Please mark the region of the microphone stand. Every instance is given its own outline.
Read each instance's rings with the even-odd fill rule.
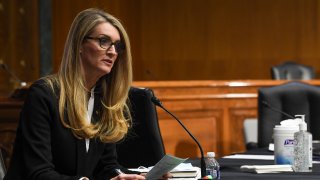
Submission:
[[[178,122],[190,136],[196,143],[198,146],[200,150],[201,154],[201,158],[200,162],[201,168],[201,178],[206,176],[206,170],[205,165],[206,167],[204,156],[203,150],[199,142],[198,141],[185,126],[178,118],[163,106],[161,102],[157,97],[153,96],[151,99],[152,102],[157,106],[163,109],[164,110],[178,121]]]
[[[17,88],[15,84],[14,85],[14,90],[10,97],[16,99],[24,99],[26,96],[28,89],[27,84],[28,83],[24,82],[17,77],[15,73],[13,73],[5,63],[1,62],[0,63],[0,68],[1,68],[11,76],[15,81],[19,83],[19,85]]]
[[[10,70],[6,64],[2,63],[0,63],[0,67],[6,71],[10,76],[14,78],[14,80],[15,80],[20,83],[18,84],[21,85],[22,81]]]

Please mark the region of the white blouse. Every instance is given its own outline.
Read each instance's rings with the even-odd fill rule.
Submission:
[[[87,117],[87,121],[91,123],[91,119],[93,111],[94,105],[94,91],[95,87],[94,86],[91,90],[90,97],[88,103]],[[86,152],[88,152],[89,148],[89,144],[90,140],[87,138],[85,139],[86,145]]]

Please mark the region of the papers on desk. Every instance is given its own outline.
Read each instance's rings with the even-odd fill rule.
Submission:
[[[199,167],[193,167],[191,163],[182,163],[176,167],[172,170],[170,172],[174,179],[175,178],[200,178],[201,176],[201,171]]]
[[[261,160],[274,160],[274,155],[258,155],[242,154],[233,154],[235,155],[231,155],[222,157],[222,158],[231,159],[244,159]],[[316,160],[313,160],[312,163],[315,164],[320,164],[320,161]]]
[[[234,154],[236,155],[232,155],[221,157],[223,158],[238,159],[248,159],[263,160],[274,160],[274,155],[257,155],[241,154]]]
[[[240,167],[241,170],[245,172],[264,173],[270,173],[289,172],[293,172],[292,167],[291,165],[244,165]],[[234,154],[236,155],[232,155],[223,157],[223,158],[236,159],[244,159],[263,160],[274,160],[274,155],[258,155],[240,154]]]
[[[140,167],[136,169],[130,169],[128,170],[137,171],[143,173],[147,173],[146,176],[147,179],[157,179],[162,178],[160,177],[168,172],[172,173],[173,178],[184,178],[182,179],[189,178],[195,178],[199,175],[201,177],[200,168],[191,166],[191,163],[182,163],[187,159],[183,159],[169,155],[165,155],[155,166],[146,168],[144,167]]]
[[[293,172],[292,166],[287,164],[285,165],[244,165],[240,167],[241,170],[246,172],[263,173],[270,173],[289,172]],[[236,155],[231,155],[223,157],[221,158],[232,159],[242,159],[261,160],[274,160],[274,155],[259,155],[241,154],[234,154]],[[313,163],[320,163],[320,161],[313,161]]]
[[[290,165],[244,165],[240,167],[241,170],[246,172],[263,173],[271,173],[288,172],[293,172],[292,166]]]

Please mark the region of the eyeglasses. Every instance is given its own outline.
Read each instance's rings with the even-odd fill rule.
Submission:
[[[89,39],[96,40],[98,41],[101,48],[107,50],[109,50],[110,49],[112,45],[114,45],[116,53],[118,54],[122,53],[125,49],[125,45],[124,43],[120,41],[112,42],[111,38],[107,36],[99,37],[94,37],[86,36],[85,39]]]

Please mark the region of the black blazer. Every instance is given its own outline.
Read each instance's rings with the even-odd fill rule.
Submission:
[[[115,144],[106,144],[97,139],[90,139],[90,147],[88,152],[86,152],[85,143],[85,139],[78,139],[72,134],[71,130],[64,127],[60,121],[58,107],[58,98],[44,82],[43,80],[39,80],[30,87],[29,92],[24,104],[20,115],[20,119],[12,157],[10,166],[4,180],[36,179],[45,180],[77,180],[81,177],[85,176],[91,179],[107,179],[116,176],[114,169],[121,168],[117,161]],[[94,109],[92,117],[92,121],[99,121],[99,110],[101,106],[100,97],[98,90],[95,94]]]

